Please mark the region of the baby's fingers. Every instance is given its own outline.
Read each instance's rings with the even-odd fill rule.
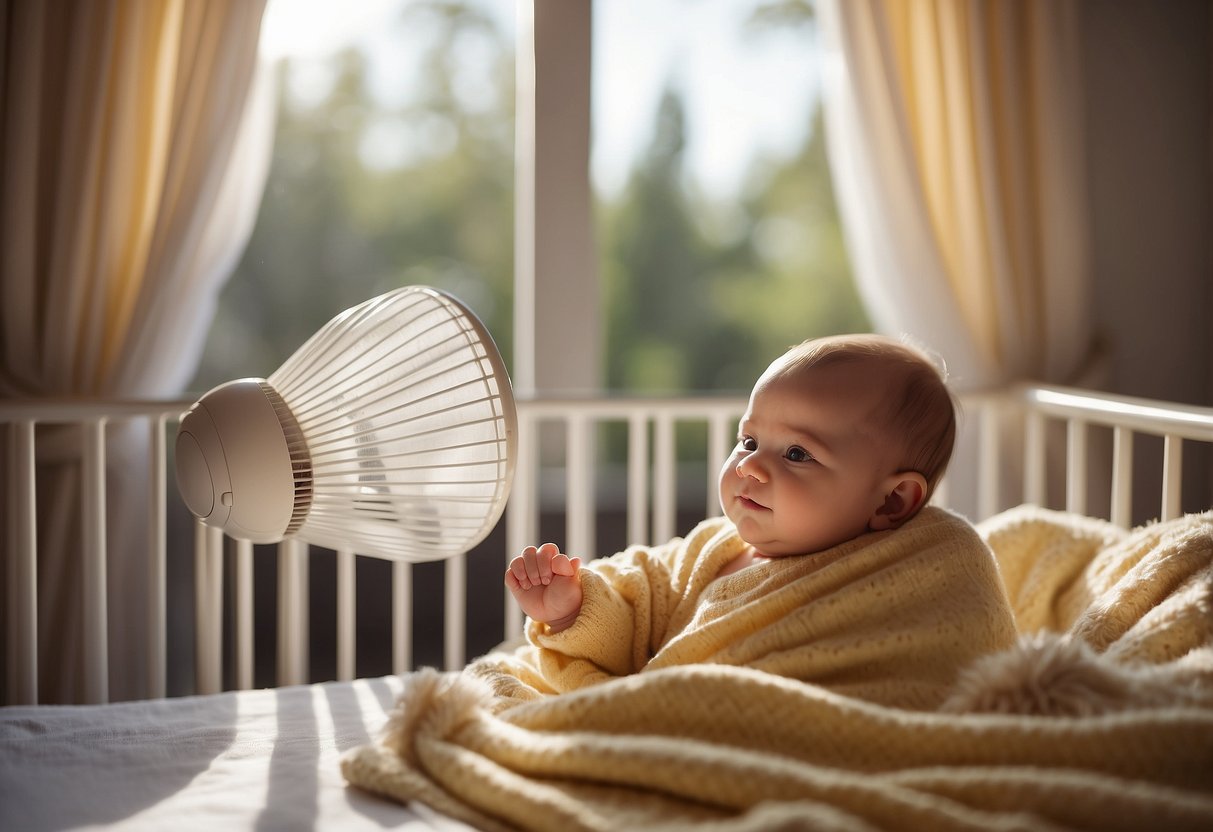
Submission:
[[[504,578],[505,583],[507,587],[513,590],[518,590],[522,589],[521,584],[511,568],[507,567]]]
[[[571,558],[562,553],[553,558],[551,565],[553,575],[572,576],[576,575],[582,560],[578,557]]]
[[[539,582],[538,568],[536,564],[536,551],[534,547],[527,547],[522,554],[514,558],[510,563],[507,573],[511,577],[518,588],[525,591],[530,589]]]
[[[536,564],[538,572],[538,579],[536,583],[547,585],[551,583],[552,578],[555,573],[553,566],[555,559],[564,557],[557,546],[551,543],[545,543],[538,548],[536,555]]]

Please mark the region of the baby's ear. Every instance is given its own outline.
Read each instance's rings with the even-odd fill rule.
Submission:
[[[920,473],[913,471],[906,471],[890,476],[884,484],[885,500],[869,519],[868,526],[871,530],[876,531],[896,528],[916,513],[923,503],[928,488],[925,479]]]

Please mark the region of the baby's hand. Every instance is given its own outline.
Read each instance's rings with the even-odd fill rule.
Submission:
[[[552,632],[559,632],[572,624],[580,610],[583,597],[578,572],[581,562],[579,557],[568,558],[554,544],[546,543],[539,547],[528,547],[510,562],[505,574],[505,584],[524,612],[534,620],[546,623]]]

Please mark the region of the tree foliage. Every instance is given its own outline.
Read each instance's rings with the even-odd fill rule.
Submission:
[[[686,186],[682,106],[676,94],[667,92],[659,109],[653,141],[618,203],[601,206],[604,267],[608,289],[608,384],[615,389],[679,392],[691,390],[746,390],[770,360],[792,344],[813,336],[866,330],[870,326],[853,284],[829,176],[820,109],[812,113],[805,143],[793,158],[759,160],[752,168],[746,194],[728,205],[715,205]]]

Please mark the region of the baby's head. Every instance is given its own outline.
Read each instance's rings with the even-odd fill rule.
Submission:
[[[860,334],[823,337],[807,341],[791,349],[769,367],[768,372],[789,378],[819,368],[839,367],[848,372],[849,380],[869,388],[878,379],[883,383],[876,391],[881,407],[872,413],[872,427],[899,439],[902,454],[898,469],[919,472],[926,481],[925,503],[944,474],[953,451],[956,429],[956,407],[942,370],[924,350],[903,341],[875,334]]]
[[[955,405],[942,374],[925,352],[895,339],[874,335],[849,335],[807,340],[775,360],[757,381],[739,429],[738,445],[720,473],[721,504],[745,540],[762,553],[770,556],[816,552],[867,532],[895,528],[918,512],[942,477],[951,455],[955,434]]]

